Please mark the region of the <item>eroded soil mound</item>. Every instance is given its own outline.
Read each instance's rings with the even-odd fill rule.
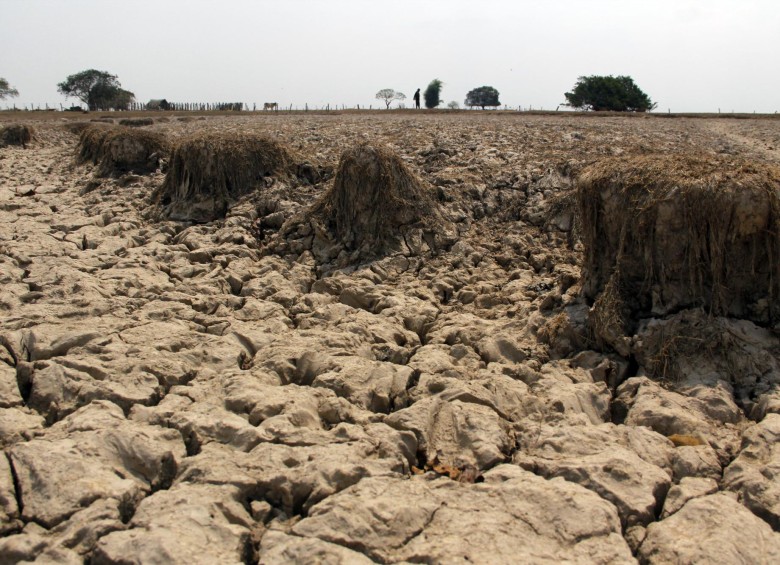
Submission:
[[[24,147],[35,139],[35,131],[32,126],[21,124],[13,124],[0,128],[0,147],[8,145],[15,145]]]
[[[97,176],[118,176],[130,172],[142,174],[153,172],[158,168],[161,159],[167,156],[170,144],[161,133],[100,125],[91,125],[81,132],[78,149],[78,159],[82,162],[91,162],[97,166],[96,171]]]
[[[662,316],[692,307],[702,307],[709,313],[750,320],[760,324],[773,323],[780,315],[780,168],[773,165],[731,157],[692,155],[688,154],[605,159],[584,170],[577,181],[585,247],[583,292],[589,299],[596,300],[595,324],[605,331],[612,331],[607,326],[624,325],[626,331],[632,331],[630,320],[650,316]]]
[[[319,240],[315,246],[315,257],[324,262],[331,261],[338,253],[352,263],[393,253],[413,254],[443,249],[454,244],[454,230],[436,200],[432,189],[413,172],[398,155],[386,146],[364,143],[347,150],[341,156],[333,185],[304,215],[304,220],[287,227],[293,238],[302,228],[307,234],[310,222]]]
[[[182,139],[173,149],[170,166],[162,186],[155,197],[162,207],[163,216],[175,220],[206,222],[223,217],[232,204],[241,197],[264,185],[266,177],[283,176],[289,175],[294,170],[294,160],[288,147],[269,137],[252,133],[218,132],[201,132]]]

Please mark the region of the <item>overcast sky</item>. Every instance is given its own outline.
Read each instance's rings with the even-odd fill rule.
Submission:
[[[68,103],[55,87],[69,75],[92,68],[117,74],[123,87],[135,93],[138,101],[160,98],[185,102],[278,102],[281,106],[382,105],[374,96],[379,89],[394,88],[411,98],[416,88],[424,89],[434,77],[444,81],[442,100],[463,103],[467,91],[486,84],[498,89],[502,105],[554,109],[583,74],[628,75],[658,104],[658,111],[687,112],[771,112],[780,111],[780,2],[774,0],[389,0],[381,2],[366,0],[0,0],[0,74],[19,90],[20,97],[1,103],[56,105]]]

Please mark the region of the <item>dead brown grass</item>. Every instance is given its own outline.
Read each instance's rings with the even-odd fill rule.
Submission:
[[[91,162],[97,166],[96,175],[101,176],[119,175],[129,172],[141,174],[152,172],[158,167],[160,160],[166,156],[170,147],[166,138],[160,133],[93,124],[82,130],[79,142],[77,159],[81,162]]]
[[[102,144],[105,138],[108,134],[111,126],[100,124],[90,123],[84,127],[80,127],[80,137],[77,150],[77,161],[80,163],[90,162],[96,165],[100,157]]]
[[[692,369],[706,365],[710,366],[732,384],[737,392],[749,389],[765,375],[773,371],[773,360],[771,356],[756,355],[755,339],[742,331],[741,326],[726,318],[714,318],[699,310],[689,310],[644,333],[640,349],[637,353],[639,361],[653,378],[677,385],[686,379]]]
[[[621,301],[633,315],[647,314],[653,307],[652,291],[665,290],[671,283],[688,289],[683,302],[675,307],[701,306],[714,315],[732,315],[762,291],[771,306],[759,321],[766,323],[780,316],[780,168],[771,164],[748,161],[739,158],[702,155],[653,155],[628,158],[608,158],[586,168],[578,178],[578,196],[585,253],[584,270],[586,294],[605,307],[599,324],[618,323]]]
[[[163,184],[154,196],[154,200],[163,207],[163,214],[174,219],[201,221],[210,221],[225,214],[231,202],[263,185],[265,177],[292,176],[295,170],[295,159],[291,150],[283,144],[269,137],[251,133],[221,132],[200,132],[183,139],[174,147],[169,168]],[[208,204],[198,207],[199,202]]]
[[[611,346],[627,357],[629,353],[622,339],[628,331],[628,314],[625,302],[622,297],[620,286],[621,282],[620,270],[617,268],[602,291],[596,299],[590,312],[589,321],[590,339],[600,347]]]
[[[357,250],[362,248],[366,255],[384,253],[395,247],[403,228],[419,222],[429,222],[431,230],[439,220],[439,212],[431,190],[410,170],[399,156],[386,147],[381,145],[361,144],[344,152],[341,157],[333,186],[313,208],[313,214],[321,218],[327,227],[348,250]]]
[[[0,146],[11,145],[21,146],[24,148],[35,139],[35,131],[33,127],[25,124],[11,124],[0,129]]]
[[[150,126],[154,124],[154,119],[150,118],[128,118],[124,119],[119,119],[119,125],[130,127],[139,127]]]

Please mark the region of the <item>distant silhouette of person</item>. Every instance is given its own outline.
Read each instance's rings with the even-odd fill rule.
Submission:
[[[418,88],[415,93],[413,97],[415,104],[415,108],[418,109],[420,108],[420,89]]]

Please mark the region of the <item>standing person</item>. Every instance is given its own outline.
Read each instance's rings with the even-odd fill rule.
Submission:
[[[413,97],[415,104],[415,108],[418,109],[420,108],[420,89],[418,88],[415,93]]]

